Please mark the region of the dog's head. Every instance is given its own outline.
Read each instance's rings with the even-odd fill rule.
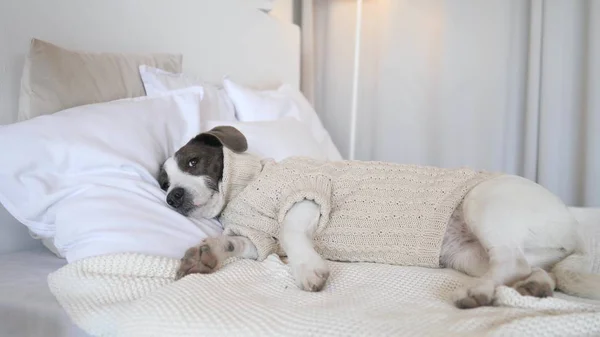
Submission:
[[[158,180],[162,189],[167,192],[166,201],[171,207],[183,215],[198,218],[210,218],[219,214],[223,208],[225,202],[219,192],[222,179],[224,165],[223,146],[235,152],[243,152],[247,150],[247,142],[245,136],[236,128],[229,126],[220,126],[198,135],[192,139],[165,162],[160,171]]]

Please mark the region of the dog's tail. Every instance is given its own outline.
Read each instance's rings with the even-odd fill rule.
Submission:
[[[600,300],[600,274],[594,271],[596,264],[600,263],[600,258],[596,256],[596,245],[593,236],[587,236],[579,234],[579,247],[570,255],[555,265],[552,270],[552,274],[554,274],[557,289],[565,293],[570,295],[584,298]]]

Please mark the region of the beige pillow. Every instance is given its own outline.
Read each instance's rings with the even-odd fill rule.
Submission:
[[[139,74],[139,66],[144,64],[172,72],[181,72],[182,64],[182,54],[135,54],[113,53],[94,53],[69,50],[38,39],[32,39],[29,52],[26,58],[21,83],[18,117],[19,121],[53,113],[58,111],[77,106],[145,95],[144,87]]]

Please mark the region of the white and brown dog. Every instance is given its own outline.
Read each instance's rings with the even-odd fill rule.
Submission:
[[[455,209],[448,223],[441,250],[440,265],[476,277],[476,282],[456,292],[454,302],[459,308],[470,308],[492,304],[496,285],[511,285],[523,295],[541,297],[551,296],[555,288],[572,295],[600,300],[600,275],[590,273],[593,259],[589,254],[578,223],[561,200],[538,184],[518,176],[502,175],[479,184],[468,192],[459,207]],[[246,139],[237,129],[230,127],[218,127],[192,139],[164,163],[159,178],[160,185],[167,193],[166,201],[172,208],[189,217],[206,218],[219,214],[228,205],[218,192],[222,185],[224,162],[223,146],[240,153],[247,149]],[[305,200],[296,203],[285,215],[279,240],[298,285],[305,290],[318,291],[323,288],[329,275],[327,264],[314,248],[313,239],[320,212],[318,205],[311,201]],[[257,249],[246,236],[223,236],[204,239],[198,246],[190,248],[182,259],[178,277],[193,273],[210,273],[218,269],[224,260],[231,257],[257,259]]]

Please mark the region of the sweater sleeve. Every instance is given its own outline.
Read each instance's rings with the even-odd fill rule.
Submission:
[[[248,238],[255,246],[258,254],[257,261],[262,261],[270,255],[273,254],[277,254],[283,257],[284,253],[280,249],[279,243],[277,239],[261,231],[246,226],[234,224],[236,225],[230,225],[226,227],[223,234],[233,236],[242,236]]]
[[[316,203],[320,208],[320,217],[318,226],[315,234],[319,234],[326,226],[329,220],[331,209],[332,188],[331,187],[331,178],[323,175],[308,175],[298,178],[291,182],[288,186],[282,193],[282,197],[277,218],[281,225],[287,213],[295,203],[305,200],[310,200]]]

